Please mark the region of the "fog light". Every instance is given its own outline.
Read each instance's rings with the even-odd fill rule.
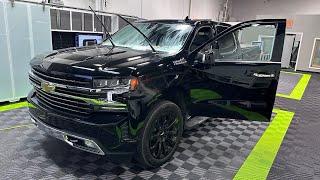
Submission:
[[[95,148],[96,147],[94,143],[92,141],[88,140],[84,140],[84,144],[88,147]]]

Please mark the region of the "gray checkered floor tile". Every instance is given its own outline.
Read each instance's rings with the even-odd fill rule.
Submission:
[[[17,125],[18,124],[30,124],[30,118],[28,114],[28,109],[26,108],[20,108],[22,109],[17,109],[12,111],[0,112],[0,129],[6,128]]]
[[[295,112],[295,116],[287,132],[280,149],[274,162],[269,174],[268,179],[280,179],[278,180],[287,179],[293,180],[294,179],[311,179],[320,180],[320,110],[320,74],[312,74],[312,77],[301,101],[292,100],[283,98],[277,98],[274,106],[284,109]]]
[[[301,79],[302,75],[298,74],[287,73],[285,72],[281,72],[280,75],[280,83],[278,85],[277,92],[283,94],[289,95],[291,93],[295,86],[299,81]]]
[[[195,128],[184,133],[184,137],[175,154],[173,159],[159,168],[151,170],[144,170],[133,162],[129,162],[122,164],[113,163],[106,158],[80,151],[71,147],[63,142],[46,136],[36,128],[32,126],[6,131],[0,131],[0,179],[98,179],[194,179],[231,179],[240,167],[266,128],[268,123],[242,121],[241,120],[219,119],[209,119],[204,123]],[[21,123],[29,123],[29,117],[26,109],[18,109],[0,114],[0,127],[10,126]]]

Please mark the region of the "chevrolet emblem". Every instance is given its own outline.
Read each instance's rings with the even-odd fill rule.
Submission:
[[[53,83],[45,82],[41,82],[41,89],[46,92],[48,93],[56,91],[55,90],[55,85]]]

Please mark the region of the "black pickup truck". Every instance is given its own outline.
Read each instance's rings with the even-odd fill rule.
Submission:
[[[280,66],[285,30],[286,21],[271,19],[247,21],[233,26],[223,23],[205,20],[148,20],[138,21],[124,27],[100,44],[86,47],[64,49],[35,57],[31,62],[31,70],[29,76],[33,88],[28,97],[30,116],[38,128],[76,148],[89,152],[110,157],[117,156],[126,156],[133,157],[146,167],[157,167],[169,160],[172,156],[180,141],[184,130],[193,119],[198,116],[231,118],[255,121],[270,121],[280,72]]]

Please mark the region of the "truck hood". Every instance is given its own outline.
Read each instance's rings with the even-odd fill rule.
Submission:
[[[152,52],[146,51],[140,51],[127,48],[119,47],[112,48],[107,46],[100,46],[83,47],[79,48],[71,48],[55,51],[47,55],[38,56],[31,61],[32,68],[41,71],[51,74],[59,74],[64,73],[69,74],[91,76],[101,76],[105,77],[107,74],[115,76],[128,76],[135,70],[139,67],[145,66],[145,65],[156,62],[160,60],[159,55]]]

